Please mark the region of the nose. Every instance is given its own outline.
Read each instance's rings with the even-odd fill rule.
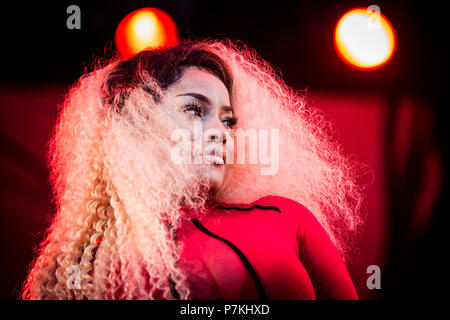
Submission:
[[[208,142],[212,142],[216,141],[220,139],[219,135],[214,133],[212,133],[208,135],[207,140]],[[224,133],[222,133],[222,141],[224,145],[226,142],[226,134]]]
[[[221,123],[220,119],[215,118],[211,121],[210,125],[205,128],[206,129],[210,129],[206,138],[208,143],[209,142],[214,142],[219,141],[221,138],[224,145],[226,142],[226,129],[222,122]]]

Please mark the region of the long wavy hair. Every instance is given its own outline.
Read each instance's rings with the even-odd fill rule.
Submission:
[[[56,212],[42,242],[35,250],[35,256],[22,290],[22,299],[191,299],[191,295],[186,274],[177,264],[181,248],[176,242],[176,231],[186,219],[201,215],[211,201],[226,203],[248,203],[270,194],[284,196],[301,203],[311,211],[327,232],[344,260],[348,257],[353,239],[362,221],[363,186],[357,181],[365,166],[344,155],[338,142],[332,134],[330,123],[320,110],[308,104],[304,95],[286,85],[276,71],[253,50],[238,42],[205,39],[183,42],[168,49],[146,50],[127,60],[115,58],[82,77],[69,91],[63,104],[59,105],[59,117],[48,146],[48,162]],[[275,175],[261,175],[259,164],[229,164],[223,185],[211,200],[208,183],[202,180],[195,166],[176,165],[167,159],[174,144],[170,134],[187,121],[172,102],[161,103],[166,89],[183,75],[183,67],[196,66],[216,75],[227,87],[234,110],[239,120],[236,127],[244,131],[251,128],[279,129],[279,169]],[[184,206],[196,208],[188,214],[180,209]]]

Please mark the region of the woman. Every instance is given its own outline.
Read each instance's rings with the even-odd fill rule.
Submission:
[[[318,111],[306,105],[304,97],[286,86],[270,66],[245,46],[227,41],[187,41],[168,49],[142,52],[127,60],[118,59],[82,77],[66,96],[49,147],[49,163],[57,212],[37,253],[23,288],[22,299],[356,299],[357,295],[344,263],[348,257],[351,241],[361,223],[360,212],[363,193],[355,179],[363,167],[342,155],[339,145],[330,138],[328,123]]]

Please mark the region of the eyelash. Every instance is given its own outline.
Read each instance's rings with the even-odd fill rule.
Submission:
[[[203,115],[203,111],[202,106],[195,101],[193,101],[188,103],[184,106],[183,111],[190,111],[188,110],[200,111],[200,115],[195,114],[200,117]]]
[[[191,110],[195,110],[193,111],[199,112],[200,115],[196,114],[196,116],[201,117],[203,114],[203,109],[201,105],[197,102],[196,101],[192,101],[184,106],[183,111],[185,112]],[[228,122],[230,127],[234,127],[237,123],[238,121],[238,117],[234,115],[233,116],[226,119],[224,120]]]

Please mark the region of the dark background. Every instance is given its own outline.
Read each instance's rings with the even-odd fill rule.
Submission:
[[[64,99],[64,93],[91,65],[96,57],[110,55],[114,47],[112,42],[116,26],[127,13],[142,7],[156,7],[170,14],[178,26],[180,38],[225,38],[242,41],[279,70],[288,84],[296,89],[309,89],[313,99],[336,119],[347,150],[360,155],[375,149],[373,137],[377,136],[376,153],[371,154],[379,165],[379,182],[372,191],[368,205],[370,221],[366,238],[361,237],[361,259],[349,267],[360,297],[364,299],[394,299],[406,297],[439,297],[438,290],[448,284],[445,265],[448,204],[448,130],[446,78],[449,58],[446,10],[438,2],[382,1],[371,2],[361,1],[276,1],[270,2],[219,1],[116,1],[103,2],[83,1],[34,2],[10,1],[1,5],[1,31],[0,108],[1,112],[0,143],[1,238],[0,299],[16,299],[18,290],[26,275],[26,268],[32,258],[32,248],[40,239],[53,214],[43,148],[56,119],[56,106]],[[393,25],[397,38],[397,50],[392,60],[381,69],[366,72],[350,68],[337,57],[332,44],[333,28],[342,14],[353,7],[365,7],[377,4]],[[381,243],[376,248],[372,247],[382,268],[382,290],[368,290],[363,282],[372,251],[364,251],[371,243]],[[75,3],[81,7],[81,30],[66,29],[67,7]],[[362,116],[371,126],[357,126]],[[403,146],[408,146],[402,155],[397,153]],[[360,109],[355,113],[350,105]]]

